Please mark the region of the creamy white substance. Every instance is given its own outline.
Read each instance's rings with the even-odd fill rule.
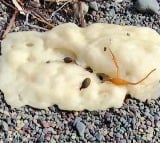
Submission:
[[[49,31],[42,33],[33,31],[12,33],[7,36],[2,42],[2,55],[0,58],[0,88],[4,93],[7,103],[14,107],[20,107],[24,105],[29,105],[38,108],[46,108],[54,104],[58,105],[60,109],[69,110],[82,110],[86,109],[91,110],[106,109],[112,107],[121,107],[125,98],[126,94],[131,94],[131,96],[143,101],[158,98],[160,94],[160,86],[159,82],[160,78],[160,35],[150,28],[127,26],[122,26],[106,24],[93,24],[85,28],[80,28],[74,24],[68,23],[56,27]],[[136,82],[141,79],[153,69],[157,69],[144,81],[137,85],[126,85],[124,86],[116,85],[108,81],[102,82],[96,75],[96,73],[103,73],[112,77],[116,77],[116,69],[111,54],[107,48],[110,48],[114,53],[119,65],[121,78],[132,82]],[[80,89],[85,78],[90,78],[90,83],[87,88]],[[65,63],[63,59],[66,57],[70,57],[76,61],[76,63]],[[84,68],[89,67],[93,69],[93,73],[89,72]],[[103,50],[105,46],[107,50]]]

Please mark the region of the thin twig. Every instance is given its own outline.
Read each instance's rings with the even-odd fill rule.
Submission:
[[[27,23],[25,24],[27,25],[34,28],[39,29],[46,31],[48,31],[48,29],[35,25]]]
[[[15,10],[19,10],[13,6],[5,1],[3,0],[2,0],[2,4],[3,3],[11,8]]]
[[[37,19],[37,20],[42,22],[53,28],[54,26],[55,28],[54,24],[52,24],[47,21],[43,19],[41,18],[43,17],[36,17],[34,14],[30,13],[30,15],[31,15]]]
[[[55,16],[56,13],[60,10],[66,5],[72,1],[73,0],[68,0],[70,1],[67,1],[59,8],[55,11],[53,12],[52,13],[50,17],[50,19]]]
[[[29,23],[28,19],[29,15],[29,13],[27,13],[26,16],[26,21],[25,19],[24,25],[25,25],[35,28],[40,29],[45,31],[49,30],[48,29],[35,25]]]
[[[82,6],[82,2],[78,2],[80,11],[80,16],[79,16],[81,27],[86,27],[86,22],[84,18],[84,14]]]
[[[5,38],[6,36],[10,31],[14,24],[16,16],[18,12],[19,11],[15,10],[14,14],[13,14],[11,19],[7,28],[2,36],[2,38]]]
[[[20,13],[21,14],[25,15],[25,13],[23,9],[19,4],[17,1],[18,0],[12,0],[12,2],[18,10]]]
[[[24,8],[23,12],[28,13],[28,11],[30,12],[31,15],[33,16],[34,18],[36,18],[38,21],[41,21],[43,23],[47,24],[49,26],[53,28],[54,27],[54,24],[49,23],[48,21],[41,17],[39,14],[35,14],[35,12],[33,12],[31,13],[31,11],[30,10],[25,10]],[[3,0],[1,1],[5,4],[16,11],[18,11],[18,9],[14,7],[15,7],[8,3]],[[33,13],[33,14],[32,14]]]

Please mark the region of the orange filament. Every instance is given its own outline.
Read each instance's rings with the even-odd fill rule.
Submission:
[[[109,47],[109,50],[112,56],[114,63],[116,67],[117,73],[116,74],[116,78],[109,78],[107,77],[103,80],[108,81],[109,81],[113,83],[113,84],[120,85],[136,85],[142,82],[147,78],[148,78],[150,74],[156,70],[156,68],[150,71],[145,77],[140,80],[136,82],[130,82],[126,80],[120,78],[120,70],[118,65],[117,60],[115,56]]]

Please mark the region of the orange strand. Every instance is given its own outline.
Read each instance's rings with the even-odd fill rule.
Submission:
[[[150,71],[145,77],[140,80],[136,82],[130,82],[126,80],[120,78],[120,71],[119,66],[117,62],[117,60],[115,56],[111,50],[109,47],[109,50],[112,56],[114,64],[115,64],[117,72],[116,78],[107,78],[109,77],[105,78],[105,81],[109,81],[116,85],[136,85],[142,82],[152,74],[156,69],[156,68]]]

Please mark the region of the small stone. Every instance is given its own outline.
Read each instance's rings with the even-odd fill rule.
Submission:
[[[52,143],[56,143],[56,140],[52,137],[50,141]]]
[[[147,134],[147,138],[146,136],[147,140],[151,141],[153,136],[153,134]]]
[[[53,122],[49,121],[42,121],[41,123],[44,128],[48,128],[52,126]]]
[[[96,11],[98,11],[98,6],[96,1],[90,1],[92,2],[88,2],[90,3],[88,4],[90,8],[91,8]]]
[[[110,133],[109,131],[109,136],[112,137],[113,137],[113,131],[111,131]]]
[[[44,128],[43,131],[44,134],[47,134],[48,130],[48,128]]]
[[[115,14],[115,9],[113,7],[112,10],[111,8],[109,12],[110,14],[110,15],[114,16]]]
[[[154,119],[155,121],[159,121],[160,120],[160,116],[156,115],[155,114]]]
[[[79,136],[84,137],[85,127],[86,127],[85,124],[79,121],[76,123],[76,128],[78,132]]]
[[[74,140],[76,139],[76,134],[73,133],[71,136],[71,139]]]
[[[152,124],[150,121],[146,121],[146,125],[149,126],[153,125]]]
[[[124,0],[115,0],[115,2],[120,3]]]
[[[121,139],[119,143],[127,143],[125,139],[122,139],[122,141]]]
[[[74,126],[76,126],[77,122],[79,122],[83,119],[79,117],[76,117],[74,122],[73,125]]]
[[[95,136],[97,141],[101,142],[104,138],[104,136],[102,134],[98,133],[99,134],[95,134],[97,135]]]
[[[44,142],[44,135],[43,132],[37,140],[37,142],[41,142],[39,143]]]
[[[154,130],[153,127],[148,127],[147,133],[148,132],[149,134],[153,134]]]
[[[156,124],[157,127],[160,128],[160,122],[159,120]]]
[[[51,137],[50,139],[50,136],[47,136],[46,139],[48,141],[50,141]]]
[[[123,135],[119,133],[116,133],[115,137],[116,136],[118,138],[123,138]]]
[[[2,124],[2,128],[5,130],[3,131],[8,131],[8,125],[5,121],[1,120],[0,123],[1,126]]]
[[[140,132],[144,132],[144,130],[140,128],[139,131]]]

